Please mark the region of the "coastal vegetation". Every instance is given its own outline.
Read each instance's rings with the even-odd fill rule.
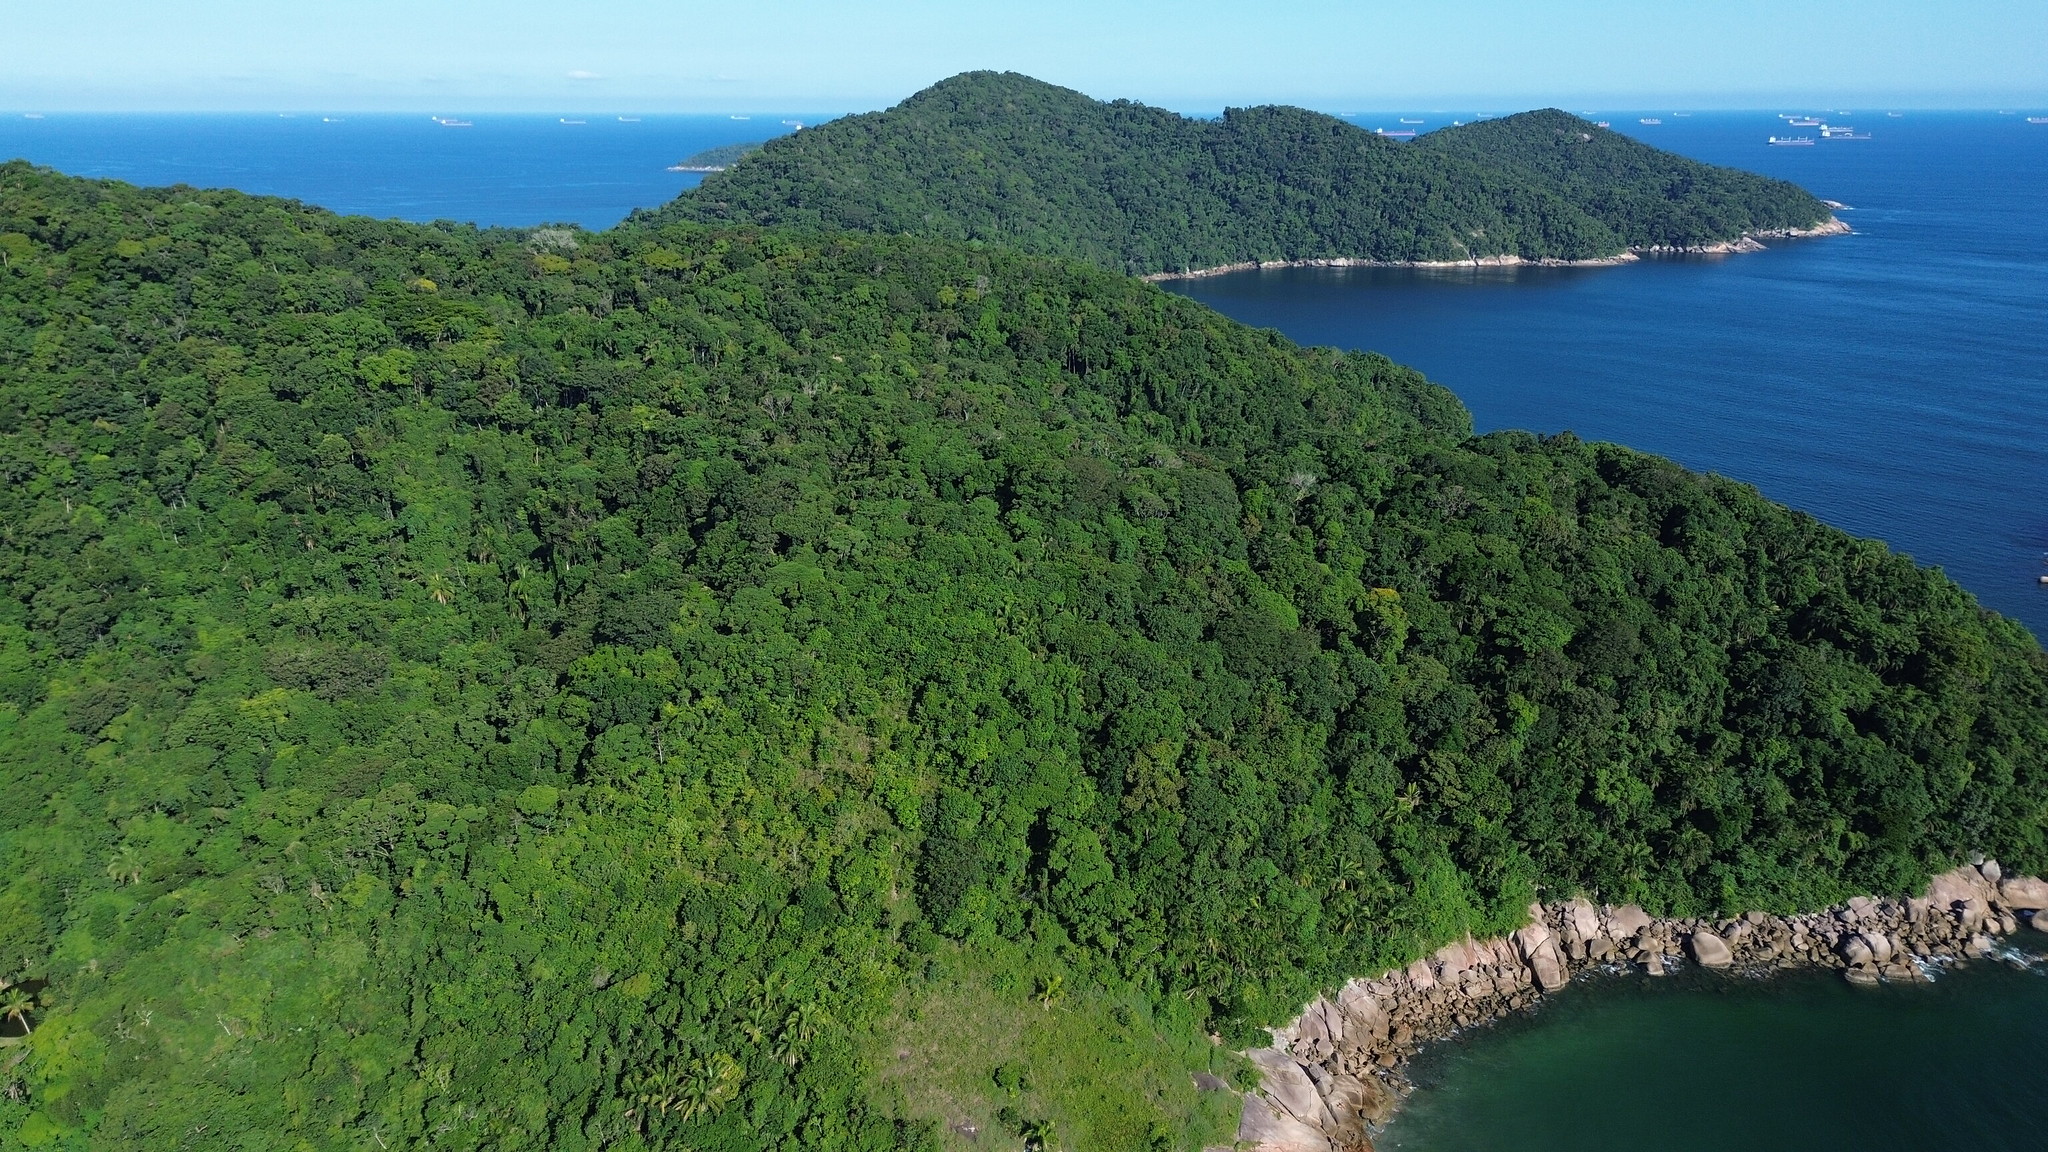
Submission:
[[[49,1148],[876,1149],[966,1141],[955,1122],[1065,1148],[1191,1148],[1228,1136],[1224,1086],[1248,1086],[1238,1049],[1344,978],[1518,926],[1531,899],[1586,893],[1677,917],[1817,908],[1857,892],[1906,892],[1973,850],[2036,874],[2048,865],[2048,663],[2033,638],[1940,575],[1721,479],[1613,445],[1473,430],[1455,397],[1379,355],[1303,348],[1101,267],[939,238],[644,220],[606,233],[402,225],[228,192],[80,180],[12,162],[0,174],[0,969],[12,988],[0,1045],[0,1146]],[[775,169],[776,143],[732,173]]]
[[[1171,273],[1257,261],[1335,259],[1404,262],[1486,259],[1597,260],[1639,249],[1724,244],[1755,233],[1815,228],[1830,220],[1827,206],[1795,185],[1670,154],[1556,110],[1439,129],[1406,144],[1321,113],[1278,105],[1228,110],[1218,119],[1195,119],[1125,100],[1104,102],[1014,73],[974,72],[950,78],[882,112],[846,117],[768,142],[745,167],[713,177],[652,215],[652,219],[857,230],[1003,244],[1137,274]]]
[[[757,153],[762,147],[762,142],[756,141],[716,146],[696,152],[678,162],[675,168],[683,170],[722,171],[747,156]]]

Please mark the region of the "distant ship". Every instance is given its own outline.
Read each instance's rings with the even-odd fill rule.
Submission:
[[[471,121],[450,117],[435,117],[436,122],[445,127],[469,127],[474,125]]]
[[[805,125],[801,120],[783,120],[781,123],[794,129],[799,130],[803,129]]]
[[[2048,117],[2028,117],[2027,122],[2031,124],[2048,124]]]
[[[44,118],[44,114],[38,113],[25,113],[24,116],[25,119],[39,120]]]
[[[578,119],[560,118],[559,123],[566,125],[583,125],[587,123],[586,120]]]
[[[624,123],[640,123],[642,118],[636,117],[618,116],[617,121]]]
[[[322,123],[338,123],[345,122],[345,118],[327,117],[322,117]]]
[[[1690,117],[1692,114],[1688,112],[1676,112],[1671,115],[1678,118],[1683,118]]]
[[[1643,125],[1661,125],[1662,120],[1658,118],[1640,118],[1639,123]]]
[[[1812,146],[1816,143],[1812,137],[1791,137],[1783,138],[1771,136],[1767,142],[1772,146]]]
[[[1891,118],[1902,118],[1905,113],[1897,112],[1888,112],[1887,116]]]
[[[1412,138],[1417,134],[1411,130],[1405,130],[1389,131],[1383,129],[1375,129],[1375,134],[1391,138]]]
[[[732,114],[729,118],[733,120],[742,121],[750,119],[750,116],[746,115]]]
[[[1822,125],[1821,134],[1824,139],[1870,139],[1870,133],[1857,134],[1851,126],[1832,126]]]
[[[1787,117],[1788,125],[1795,127],[1821,127],[1823,122],[1816,118],[1807,116]]]
[[[1604,120],[1595,122],[1595,126],[1601,128],[1608,128],[1611,126],[1609,121]]]
[[[1426,122],[1422,119],[1416,119],[1402,118],[1398,121],[1403,124],[1418,125]]]

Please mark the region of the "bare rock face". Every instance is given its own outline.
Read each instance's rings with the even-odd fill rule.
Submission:
[[[1977,866],[1977,870],[1986,882],[1995,885],[2000,883],[2002,876],[2002,869],[1996,860],[1986,860]]]
[[[1262,1091],[1274,1105],[1295,1119],[1317,1129],[1329,1119],[1318,1091],[1301,1064],[1291,1055],[1272,1048],[1263,1048],[1246,1052],[1247,1057],[1260,1069]]]
[[[2011,878],[2003,880],[1999,887],[2000,898],[2011,908],[2022,910],[2033,910],[2048,909],[2048,879],[2030,878]]]
[[[1363,1144],[1369,1148],[1369,1123],[1383,1123],[1384,1119],[1375,1121],[1372,1115],[1383,1110],[1386,1117],[1391,1115],[1390,1102],[1383,1106],[1380,1097],[1389,1095],[1374,1082],[1370,1089],[1365,1080],[1343,1073],[1332,1073],[1317,1085],[1323,1090],[1325,1106],[1333,1121],[1324,1127],[1324,1133],[1340,1147],[1351,1148]]]
[[[1413,986],[1419,991],[1427,991],[1435,987],[1437,982],[1430,965],[1426,961],[1419,960],[1410,964],[1405,971]]]
[[[1317,1127],[1309,1125],[1275,1108],[1266,1101],[1256,1096],[1246,1096],[1236,1138],[1239,1142],[1252,1145],[1261,1152],[1329,1152],[1331,1145],[1329,1138]]]
[[[1688,940],[1688,947],[1696,962],[1706,968],[1724,968],[1732,964],[1733,956],[1728,944],[1714,932],[1702,929],[1693,933]]]
[[[2048,915],[2036,910],[2030,921],[2031,926],[2037,931],[2048,933]]]

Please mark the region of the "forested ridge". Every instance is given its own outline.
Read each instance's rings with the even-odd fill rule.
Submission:
[[[1613,445],[1472,430],[1455,397],[1377,355],[1299,348],[1145,284],[1082,264],[939,240],[659,223],[593,232],[401,225],[233,193],[76,180],[12,162],[0,181],[0,976],[0,1146],[53,1148],[928,1149],[961,1139],[898,1094],[894,1035],[936,1030],[931,991],[994,956],[985,996],[1036,1027],[1095,1029],[1073,1068],[961,1056],[972,1116],[1079,1148],[1195,1148],[1221,1138],[1188,1081],[1320,989],[1465,934],[1508,929],[1533,897],[1584,892],[1668,912],[1813,907],[1853,892],[1904,890],[1971,850],[2042,871],[2048,665],[2034,639],[1935,573],[1721,480]],[[1121,1097],[1105,1094],[1140,1055],[1165,1071]],[[966,1027],[919,1041],[1008,1043],[1011,1033]]]
[[[1344,258],[1406,263],[1511,256],[1534,260],[1582,260],[1616,256],[1632,249],[1698,247],[1761,232],[1814,227],[1830,219],[1826,205],[1793,184],[1679,157],[1553,109],[1431,131],[1409,145],[1324,114],[1281,105],[1231,109],[1215,120],[1195,119],[1125,100],[1105,102],[1014,73],[972,72],[949,78],[884,111],[846,117],[766,142],[761,150],[648,216],[653,219],[850,229],[1005,244],[1137,274],[1184,271],[1246,262]]]

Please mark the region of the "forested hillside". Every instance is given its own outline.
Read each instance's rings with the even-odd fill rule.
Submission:
[[[2034,640],[1938,575],[1720,480],[1614,446],[1509,433],[1476,438],[1454,397],[1378,356],[1298,348],[1147,285],[1084,265],[924,239],[663,227],[478,231],[343,218],[276,199],[74,180],[16,163],[0,166],[0,969],[12,983],[0,1049],[0,1146],[53,1148],[884,1149],[953,1139],[886,1079],[899,1026],[922,1044],[961,1043],[983,1123],[1054,1131],[1065,1148],[1192,1148],[1216,1139],[1188,1073],[1231,1073],[1226,1052],[1324,986],[1462,935],[1511,927],[1533,895],[1583,891],[1670,911],[1814,906],[1849,892],[1900,890],[1973,849],[2030,872],[2047,868],[2048,667]],[[1026,1066],[988,1011],[1091,1030],[1086,1064]],[[1004,957],[983,993],[933,994],[978,957]]]
[[[1795,185],[1730,168],[1709,165],[1646,145],[1620,133],[1601,129],[1576,116],[1550,108],[1470,123],[1421,135],[1411,145],[1419,153],[1457,159],[1543,183],[1578,208],[1605,223],[1630,248],[1701,246],[1751,233],[1811,227],[1827,219],[1826,207]]]
[[[1603,258],[1646,246],[1697,246],[1764,231],[1814,227],[1830,219],[1825,205],[1794,185],[1662,152],[1564,113],[1551,111],[1439,130],[1406,145],[1328,115],[1277,105],[1229,110],[1218,120],[1199,120],[1124,100],[1106,103],[1014,73],[974,72],[948,79],[883,112],[848,117],[767,142],[761,151],[651,215],[657,220],[837,228],[1007,244],[1134,273],[1175,272],[1257,260],[1344,258],[1399,262],[1505,256],[1558,260]]]

